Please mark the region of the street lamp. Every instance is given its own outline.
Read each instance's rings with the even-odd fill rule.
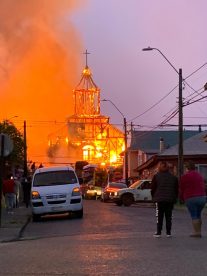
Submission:
[[[9,120],[19,117],[16,115],[14,116],[13,116],[8,119],[5,120],[9,121],[11,121]]]
[[[3,119],[4,126],[5,125],[7,121],[9,123],[12,119],[17,118],[19,117],[16,115],[14,116],[13,116],[9,118]]]
[[[183,80],[182,75],[182,69],[177,70],[173,65],[161,51],[157,48],[148,47],[141,50],[146,51],[148,51],[155,50],[159,52],[168,63],[174,70],[179,76],[179,98],[178,103],[179,119],[178,126],[179,124],[178,131],[178,135],[179,133],[178,140],[178,176],[179,180],[180,178],[183,173],[183,111],[182,92],[182,84]]]
[[[128,186],[128,158],[127,141],[127,128],[126,117],[124,115],[112,101],[108,99],[104,99],[101,101],[109,102],[114,106],[117,111],[121,114],[123,118],[124,128],[124,137],[125,149],[124,162],[125,178],[126,183]]]

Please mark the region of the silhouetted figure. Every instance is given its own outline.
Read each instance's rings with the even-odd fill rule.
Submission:
[[[15,187],[15,207],[18,208],[19,206],[20,195],[21,185],[20,181],[16,178],[18,177],[14,177]]]
[[[44,167],[42,163],[40,163],[39,168],[43,168]]]
[[[26,177],[28,178],[24,178],[23,182],[22,180],[23,195],[23,199],[26,206],[26,208],[28,208],[30,203],[31,186],[31,177]]]
[[[31,166],[32,173],[34,173],[36,169],[36,166],[34,161]]]
[[[152,180],[152,189],[151,191],[153,200],[156,204],[157,226],[157,231],[154,235],[154,237],[160,237],[161,235],[163,224],[163,220],[165,215],[166,225],[166,231],[167,237],[171,237],[172,218],[172,214],[173,208],[178,196],[178,181],[177,177],[176,177],[169,172],[169,168],[167,163],[165,161],[161,161],[159,164],[159,170],[157,174],[155,174]]]

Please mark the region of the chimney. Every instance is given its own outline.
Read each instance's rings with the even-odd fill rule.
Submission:
[[[161,136],[160,139],[160,153],[162,153],[163,152],[165,148],[164,140]]]

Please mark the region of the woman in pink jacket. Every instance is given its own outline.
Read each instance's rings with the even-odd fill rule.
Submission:
[[[206,198],[205,185],[203,177],[195,170],[195,165],[193,162],[189,161],[186,165],[187,171],[181,178],[180,180],[179,195],[181,201],[185,201],[185,203],[192,218],[193,234],[190,235],[190,237],[201,237],[201,224],[202,226],[201,214],[206,202]]]

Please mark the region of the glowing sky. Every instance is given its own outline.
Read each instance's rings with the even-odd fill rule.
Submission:
[[[73,13],[73,22],[81,35],[85,47],[92,53],[89,57],[89,64],[92,69],[95,81],[102,90],[101,94],[103,98],[111,99],[129,120],[143,112],[171,90],[178,82],[178,76],[157,51],[143,52],[142,48],[149,46],[159,48],[177,69],[182,68],[184,78],[207,61],[206,48],[206,18],[207,2],[203,0],[196,1],[192,0],[131,0],[127,1],[121,0],[107,0],[101,1],[89,0],[84,8]],[[178,91],[176,90],[154,109],[134,121],[134,124],[154,126],[158,124],[166,117],[162,117],[177,104]],[[184,124],[205,124],[207,116],[206,102],[194,104],[184,108]],[[201,88],[207,81],[207,65],[187,81],[197,90]],[[112,121],[117,124],[122,122],[121,116],[110,103],[102,103],[102,113],[112,116]],[[183,92],[184,97],[189,96],[193,91],[186,86]],[[169,122],[177,124],[177,117]],[[188,117],[203,117],[201,118],[186,118]]]
[[[93,73],[94,80],[101,90],[101,98],[111,99],[126,117],[128,121],[143,112],[168,93],[178,82],[178,76],[157,51],[143,52],[142,48],[149,46],[159,48],[178,69],[182,67],[184,78],[206,62],[206,18],[207,2],[203,0],[190,0],[90,0],[0,0],[0,83],[1,119],[10,118],[16,115],[20,116],[14,120],[21,130],[24,120],[28,120],[28,138],[30,155],[43,155],[43,149],[46,145],[48,133],[54,132],[54,123],[50,124],[46,121],[64,121],[67,116],[73,114],[73,106],[72,89],[78,84],[85,60],[82,54],[87,48],[91,53],[89,60],[89,65]],[[165,119],[164,115],[177,105],[178,90],[174,90],[164,101],[149,112],[133,121],[135,125],[155,126]],[[184,124],[205,124],[207,119],[206,102],[194,104],[184,108]],[[203,69],[188,79],[188,83],[197,90],[201,88],[207,81],[207,65]],[[113,124],[122,124],[122,117],[109,102],[102,102],[101,107],[102,114],[111,116]],[[186,85],[183,94],[184,98],[193,92]],[[177,124],[177,116],[169,122]]]

